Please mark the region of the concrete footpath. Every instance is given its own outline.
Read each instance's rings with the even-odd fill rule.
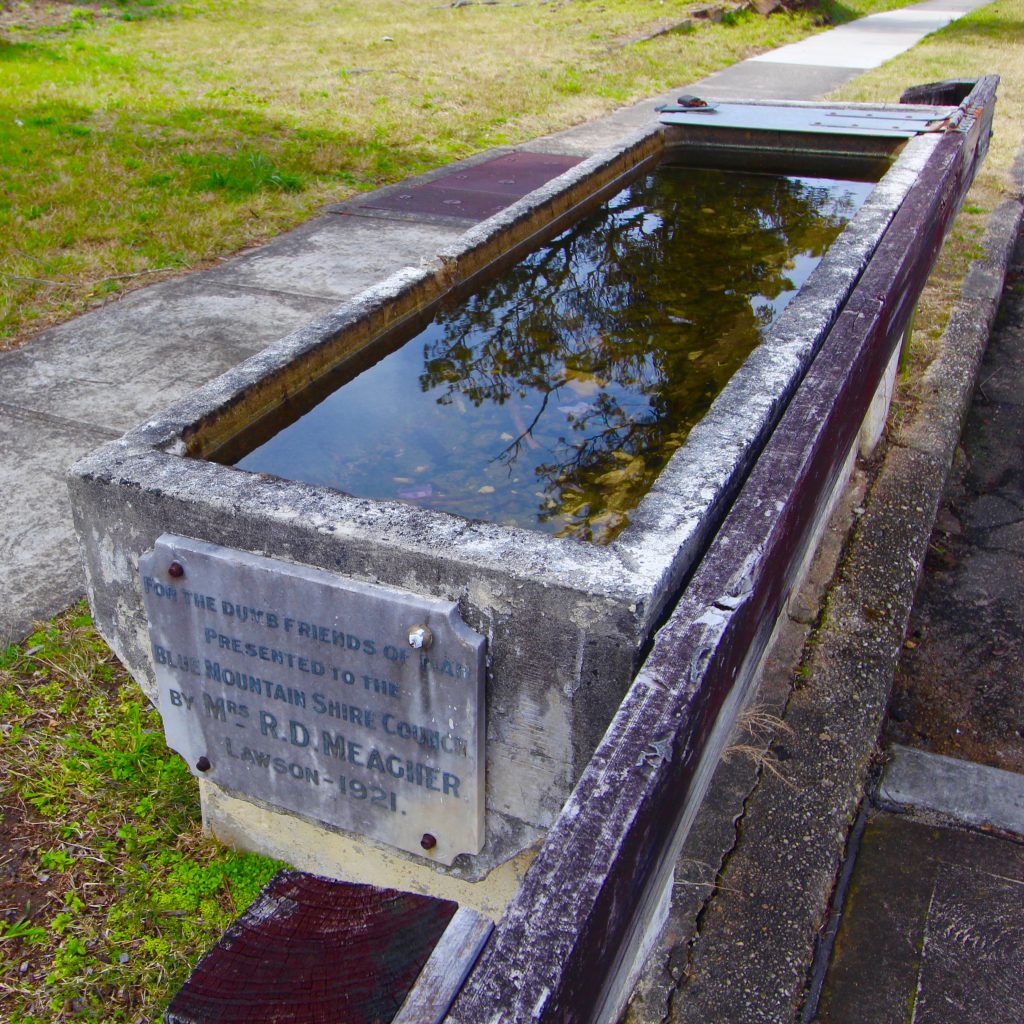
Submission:
[[[899,1020],[913,1006],[912,1021],[981,1024],[1024,1019],[1024,687],[1024,380],[1024,235],[1018,234],[997,320],[979,371],[972,404],[954,456],[899,663],[888,716],[880,778],[862,812],[863,832],[856,832],[833,956],[822,989],[817,1019],[826,1022]]]
[[[964,284],[914,417],[890,434],[881,464],[857,470],[800,594],[792,604],[753,705],[721,764],[678,862],[670,921],[627,1013],[628,1022],[826,1022],[830,1024],[1024,1020],[1024,739],[1020,666],[1024,648],[1024,562],[1020,528],[1024,497],[1024,250],[1024,146],[1015,172],[1017,196],[993,212],[983,247]]]
[[[398,269],[426,261],[480,217],[374,210],[372,197],[364,196],[334,208],[264,246],[245,253],[214,269],[156,284],[45,332],[20,349],[0,356],[0,482],[5,499],[0,512],[0,642],[24,636],[33,622],[62,610],[83,593],[84,585],[64,483],[66,468],[91,449],[123,432],[317,315],[325,313]],[[680,86],[724,98],[736,97],[812,99],[899,52],[986,0],[930,0],[912,7],[876,15],[731,67],[701,82]],[[678,89],[595,121],[516,148],[524,152],[587,156],[656,115],[655,106],[678,95]],[[465,162],[472,166],[507,151],[502,149]],[[447,168],[401,187],[427,182],[452,169]]]

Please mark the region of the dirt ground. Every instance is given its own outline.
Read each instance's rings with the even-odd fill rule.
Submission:
[[[0,923],[9,927],[45,927],[61,904],[61,877],[41,870],[38,865],[38,848],[47,840],[46,830],[32,821],[26,814],[23,806],[14,797],[0,803]],[[45,968],[36,946],[21,937],[3,942],[5,956],[13,956],[17,961],[17,982],[24,987],[34,987],[44,979]]]
[[[155,3],[136,2],[132,0],[120,3],[103,0],[0,0],[0,31],[16,27],[27,29],[61,25],[81,16],[83,11],[90,11],[95,16],[116,16],[121,13],[139,8],[152,8],[166,5],[165,0],[159,0]]]

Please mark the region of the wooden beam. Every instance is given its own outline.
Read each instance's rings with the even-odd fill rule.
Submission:
[[[201,962],[168,1007],[164,1018],[167,1024],[272,1024],[286,1020],[292,1024],[318,1024],[326,1020],[354,1024],[379,1024],[392,1020],[458,908],[453,902],[373,886],[339,882],[292,870],[280,871]]]
[[[494,926],[490,919],[468,908],[462,907],[456,912],[391,1024],[438,1024],[442,1021],[489,938]]]
[[[608,1002],[608,987],[623,965],[623,952],[634,939],[671,866],[709,772],[697,772],[723,707],[757,664],[792,586],[822,508],[833,488],[883,372],[904,329],[987,144],[997,78],[980,79],[964,103],[959,124],[940,141],[894,219],[674,611],[513,901],[446,1019],[454,1024],[510,1024],[514,1021],[586,1022],[596,1019]]]

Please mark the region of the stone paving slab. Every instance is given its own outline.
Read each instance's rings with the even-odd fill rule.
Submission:
[[[764,64],[815,65],[830,68],[852,68],[863,70],[877,67],[913,46],[927,35],[943,27],[955,18],[987,4],[989,0],[929,0],[911,7],[878,13],[752,58],[753,63]]]
[[[70,528],[71,511],[65,479],[65,467],[104,442],[120,435],[118,431],[24,412],[5,403],[0,406],[0,447],[4,462],[18,467],[13,491],[8,476],[0,528],[0,638],[25,636],[35,620],[53,615],[67,607],[84,590],[77,544]]]
[[[724,100],[805,100],[809,95],[820,96],[850,81],[861,73],[862,69],[794,62],[776,64],[751,60],[712,74],[694,85],[694,91],[709,98]]]
[[[272,243],[246,253],[215,271],[210,280],[214,283],[251,287],[331,300],[337,304],[378,283],[399,269],[429,260],[446,243],[463,233],[464,227],[331,213],[317,218],[275,239]]]
[[[300,324],[334,307],[334,300],[216,283],[217,271],[208,276],[193,276],[164,282],[46,332],[34,344],[7,354],[0,362],[0,390],[9,406],[102,427],[118,436],[218,374],[237,364]],[[0,510],[0,535],[3,531],[7,506]]]
[[[889,757],[878,791],[878,799],[885,804],[925,809],[966,824],[978,827],[993,827],[1024,836],[1024,775],[896,745],[887,751]]]
[[[1019,1020],[1024,1009],[1024,912],[1024,880],[992,874],[977,867],[978,856],[966,864],[942,865],[932,894],[924,937],[914,1010],[914,1024],[946,1024],[953,1018],[961,1024],[989,1024],[1009,1015]]]
[[[919,1024],[994,1024],[1024,1019],[1024,845],[987,835],[931,826],[878,812],[870,817],[860,844],[846,908],[816,1020],[821,1024],[893,1024],[907,1020]]]

